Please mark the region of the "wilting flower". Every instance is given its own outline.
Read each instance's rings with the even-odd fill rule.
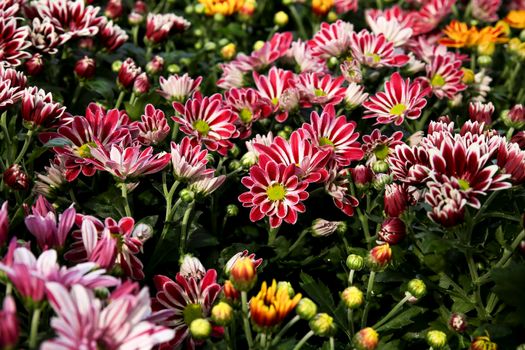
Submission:
[[[55,194],[54,192],[62,187],[63,184],[67,181],[65,177],[66,169],[64,165],[63,159],[60,157],[56,157],[50,161],[50,166],[45,166],[45,173],[36,173],[38,180],[35,180],[34,191],[39,194],[49,197]]]
[[[189,137],[184,137],[179,145],[174,142],[171,143],[171,161],[174,168],[174,173],[177,179],[195,181],[204,177],[210,177],[214,174],[214,169],[207,169],[206,164],[208,163],[207,154],[208,154],[207,150],[202,150],[200,144],[196,143],[193,144]]]
[[[24,120],[34,125],[43,126],[51,123],[59,119],[64,114],[65,108],[58,103],[54,103],[51,93],[47,93],[43,90],[36,87],[32,87],[24,90],[22,97],[22,101],[21,114]]]
[[[360,134],[354,132],[356,127],[355,122],[347,122],[345,116],[336,116],[334,106],[331,104],[325,107],[321,115],[314,111],[310,115],[310,123],[303,123],[302,129],[313,142],[314,145],[325,149],[329,149],[333,151],[335,161],[341,166],[347,166],[354,160],[359,160],[363,158],[363,153],[357,140]]]
[[[186,134],[202,143],[211,151],[217,151],[220,155],[225,155],[228,149],[232,147],[232,143],[228,139],[237,137],[239,133],[234,124],[237,117],[229,108],[225,107],[220,94],[215,94],[209,97],[204,97],[199,93],[195,93],[192,99],[188,100],[184,105],[175,101],[172,106],[179,114],[171,119],[180,124],[180,130]]]
[[[330,74],[310,73],[301,73],[294,82],[295,87],[299,90],[300,94],[305,106],[312,104],[318,104],[325,105],[331,103],[337,105],[343,100],[346,90],[342,85],[344,81],[344,77],[341,76],[334,79]]]
[[[339,229],[343,227],[344,223],[337,221],[330,221],[323,219],[319,218],[314,220],[310,228],[311,233],[313,237],[325,237],[331,235]]]
[[[17,316],[16,304],[14,298],[10,295],[5,295],[3,302],[3,307],[0,311],[0,348],[5,349],[14,349],[18,341],[19,336],[20,332],[19,322]]]
[[[476,121],[480,123],[484,123],[489,126],[492,122],[492,115],[494,112],[494,106],[491,101],[487,104],[478,101],[476,102],[471,102],[469,105],[469,116],[472,121]]]
[[[384,92],[379,92],[375,95],[370,97],[369,101],[362,103],[366,110],[364,118],[377,118],[377,123],[384,124],[388,124],[392,122],[396,125],[401,125],[405,117],[408,119],[417,119],[421,114],[421,110],[426,106],[427,102],[424,98],[430,91],[429,87],[424,90],[418,82],[411,83],[410,79],[404,80],[398,72],[395,72],[385,84]]]
[[[166,40],[170,34],[175,31],[183,31],[190,27],[190,23],[182,17],[176,15],[171,13],[163,14],[159,14],[149,13],[147,17],[146,32],[145,39],[149,42],[153,44],[158,44]]]
[[[128,58],[123,62],[118,74],[118,83],[124,88],[130,88],[133,84],[135,80],[141,72],[141,68],[137,66],[132,58]]]
[[[391,245],[395,245],[401,241],[405,237],[406,233],[406,227],[404,223],[401,219],[396,217],[392,218],[388,218],[381,224],[381,228],[378,232],[378,235],[381,241],[385,242]]]
[[[128,36],[124,30],[117,25],[112,22],[114,21],[108,21],[103,16],[99,26],[100,30],[98,36],[102,45],[109,51],[114,51],[124,44],[128,40]]]
[[[270,225],[272,228],[279,227],[283,220],[288,223],[293,224],[297,221],[297,212],[304,212],[306,208],[302,202],[308,198],[309,194],[305,190],[308,185],[306,182],[299,182],[298,178],[295,174],[295,165],[290,164],[288,166],[270,161],[263,168],[257,165],[250,168],[250,175],[245,177],[241,180],[242,184],[250,190],[244,193],[239,196],[239,201],[246,207],[251,207],[250,218],[253,222],[261,220],[264,216],[268,216],[270,220]]]
[[[29,187],[30,181],[29,177],[20,164],[13,164],[5,170],[2,176],[5,184],[9,187],[14,190],[27,190]]]
[[[174,281],[165,276],[159,275],[154,277],[155,285],[158,291],[153,302],[153,307],[155,311],[149,320],[157,322],[175,331],[175,336],[169,343],[170,348],[176,348],[186,340],[189,342],[188,346],[195,346],[194,341],[190,336],[189,329],[190,324],[196,319],[209,317],[213,305],[221,289],[220,285],[216,283],[217,274],[214,268],[206,271],[205,275],[200,279],[192,277],[185,277],[178,273]]]
[[[302,296],[300,292],[291,298],[288,289],[284,286],[278,286],[275,280],[273,280],[269,288],[266,282],[262,283],[261,289],[257,295],[251,298],[250,303],[250,318],[256,325],[262,328],[271,328],[282,323],[285,319],[293,310],[299,302]]]
[[[138,290],[138,285],[132,286],[124,284],[111,295],[107,304],[96,298],[93,292],[80,285],[76,284],[69,290],[60,284],[51,282],[46,285],[49,301],[57,315],[51,321],[51,325],[55,330],[57,337],[42,344],[42,350],[49,350],[55,349],[74,350],[84,347],[88,344],[95,347],[103,345],[105,349],[114,350],[128,348],[152,349],[157,345],[171,340],[174,336],[174,331],[165,327],[156,325],[147,319],[151,313],[148,289],[144,288],[138,292],[132,290],[131,293],[124,289],[133,289]]]
[[[383,34],[376,35],[364,30],[358,33],[352,33],[351,40],[351,45],[353,57],[361,64],[367,66],[376,68],[387,67],[398,67],[402,66],[408,62],[409,58],[407,55],[401,54],[395,51],[393,42],[389,42]]]
[[[312,38],[308,45],[311,47],[312,53],[314,56],[318,56],[324,59],[328,59],[331,57],[341,57],[349,52],[351,45],[351,36],[353,32],[353,24],[339,20],[334,23],[330,24],[326,22],[322,23],[319,31]]]
[[[446,98],[453,99],[457,93],[466,89],[466,85],[462,83],[463,71],[460,69],[462,61],[456,59],[453,54],[448,54],[444,55],[438,55],[432,60],[431,64],[428,64],[426,69],[427,73],[427,80],[431,88],[433,93],[437,98],[441,99]]]
[[[167,100],[170,101],[184,102],[191,94],[197,90],[201,83],[202,79],[200,76],[193,80],[186,72],[183,76],[174,75],[170,75],[166,80],[163,76],[159,78],[160,89],[158,90],[159,94]]]
[[[274,113],[278,113],[276,116],[276,121],[283,122],[288,118],[288,111],[281,111],[281,99],[284,91],[291,87],[293,75],[292,72],[283,70],[274,66],[268,71],[268,76],[260,75],[254,71],[253,76],[257,89],[261,97],[266,98],[271,109],[272,108]]]
[[[350,183],[349,178],[349,170],[345,169],[338,171],[333,169],[330,174],[330,179],[325,183],[325,188],[327,192],[332,198],[335,206],[348,216],[352,216],[354,213],[354,208],[358,206],[360,202],[354,196],[350,194],[349,187]]]
[[[57,47],[64,43],[64,38],[61,38],[58,31],[56,30],[55,26],[52,22],[51,18],[46,17],[42,20],[38,17],[33,19],[30,38],[33,45],[38,51],[50,54],[55,54],[59,51]]]
[[[170,128],[168,124],[163,111],[155,108],[152,104],[146,105],[144,113],[141,117],[141,121],[137,125],[139,129],[139,133],[137,137],[138,141],[147,146],[151,144],[155,145],[161,142],[166,138],[170,131]]]

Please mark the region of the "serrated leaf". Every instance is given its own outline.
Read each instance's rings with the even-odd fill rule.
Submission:
[[[391,320],[376,329],[378,332],[390,330],[397,329],[404,327],[415,322],[414,318],[425,311],[425,309],[420,307],[412,306],[409,309],[401,313]]]

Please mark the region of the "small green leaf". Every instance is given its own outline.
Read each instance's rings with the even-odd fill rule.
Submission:
[[[414,318],[425,311],[425,309],[420,307],[412,306],[407,310],[398,315],[394,318],[378,328],[377,331],[380,332],[394,329],[398,329],[413,323],[415,322]]]
[[[43,145],[43,147],[49,148],[56,147],[63,147],[68,145],[72,145],[72,143],[70,140],[63,138],[55,138],[50,140]]]

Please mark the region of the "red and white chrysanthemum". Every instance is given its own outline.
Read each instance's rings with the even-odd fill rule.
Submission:
[[[288,111],[282,111],[281,100],[284,91],[291,87],[293,82],[293,72],[274,67],[269,70],[269,71],[267,76],[260,75],[256,72],[253,72],[254,81],[260,96],[267,99],[274,113],[278,113],[276,116],[276,121],[283,122],[288,118]]]
[[[324,59],[328,59],[331,57],[339,57],[348,53],[351,46],[351,36],[353,32],[353,24],[339,20],[334,23],[330,24],[326,22],[323,22],[320,29],[308,43],[313,55],[318,56]]]
[[[251,88],[242,88],[240,89],[234,88],[225,92],[224,96],[225,96],[226,103],[238,116],[237,123],[237,127],[240,133],[239,138],[244,139],[251,135],[252,124],[261,118],[269,115],[272,111],[267,102],[263,100],[257,91]]]
[[[303,73],[298,76],[294,82],[295,87],[297,88],[303,101],[303,106],[315,105],[338,104],[344,99],[346,88],[342,86],[343,82],[345,81],[343,76],[340,76],[334,79],[331,74],[311,73]]]
[[[160,89],[157,90],[162,97],[169,101],[174,101],[183,102],[191,95],[197,90],[201,83],[202,77],[200,76],[193,80],[186,72],[183,76],[174,75],[170,75],[166,80],[164,77],[160,77],[159,80]]]
[[[343,14],[348,12],[351,11],[357,12],[358,8],[358,0],[335,0],[334,2],[334,6],[338,14]]]
[[[348,166],[352,161],[362,159],[364,154],[357,140],[360,134],[355,132],[356,122],[347,122],[346,116],[336,116],[334,105],[327,105],[324,109],[320,116],[316,111],[311,112],[310,123],[304,123],[301,129],[312,141],[314,145],[323,148],[333,150],[333,157],[339,166]]]
[[[462,222],[464,217],[465,209],[467,201],[459,190],[449,183],[443,183],[439,184],[435,184],[430,187],[425,196],[425,200],[428,205],[430,205],[431,209],[427,214],[429,218],[445,227],[452,227]]]
[[[36,87],[24,89],[22,97],[21,115],[26,122],[39,126],[46,126],[56,121],[61,118],[65,111],[65,108],[58,103],[53,102],[53,98],[51,93],[47,93],[43,90]]]
[[[254,222],[263,219],[266,215],[269,219],[270,227],[274,228],[278,227],[282,224],[283,220],[290,224],[295,224],[298,212],[303,213],[306,209],[302,201],[307,199],[309,195],[306,191],[308,184],[307,182],[301,182],[295,174],[296,170],[296,166],[292,164],[287,166],[283,164],[278,164],[272,161],[265,162],[264,168],[258,165],[250,167],[250,175],[245,177],[241,180],[242,184],[250,190],[244,193],[239,196],[239,200],[244,207],[251,208],[250,215],[250,220]]]
[[[401,125],[405,118],[410,119],[417,119],[421,114],[421,110],[426,106],[427,102],[424,97],[430,92],[429,88],[423,89],[418,81],[411,83],[410,79],[404,80],[398,72],[396,71],[384,85],[384,92],[379,92],[375,95],[370,97],[368,101],[364,102],[363,105],[366,110],[364,118],[376,118],[378,124],[388,124],[393,122],[396,125]]]
[[[221,286],[216,282],[217,276],[216,270],[210,268],[201,279],[191,276],[184,276],[179,272],[175,277],[175,281],[166,276],[158,275],[154,277],[154,281],[157,291],[152,307],[155,310],[150,319],[158,323],[175,331],[175,337],[168,343],[161,345],[160,349],[165,350],[178,348],[184,341],[188,341],[185,348],[194,349],[196,341],[191,337],[189,329],[191,322],[199,318],[206,318],[210,316],[211,309],[221,290]]]
[[[28,39],[30,32],[29,26],[24,26],[18,27],[17,18],[7,15],[5,11],[0,11],[0,66],[19,66],[22,62],[22,60],[31,57],[31,54],[25,51],[24,50],[31,46],[31,42]]]
[[[149,292],[146,287],[139,291],[139,285],[127,282],[113,292],[106,303],[96,298],[94,292],[80,285],[74,285],[69,289],[58,283],[48,283],[46,287],[49,302],[57,315],[51,319],[51,327],[56,331],[56,338],[43,342],[41,350],[70,350],[103,348],[108,350],[129,349],[140,349],[149,350],[160,344],[170,341],[174,336],[174,331],[165,327],[156,325],[148,319],[151,313]]]
[[[223,89],[239,88],[243,86],[244,82],[244,77],[247,72],[238,66],[235,61],[231,61],[231,62],[224,64],[219,65],[223,72],[220,78],[217,82],[217,86]]]
[[[203,177],[190,183],[188,189],[193,192],[199,196],[205,197],[211,194],[215,191],[222,186],[226,179],[226,175],[221,175],[219,176],[211,176]]]
[[[284,32],[282,33],[277,33],[259,49],[251,53],[249,57],[245,56],[253,70],[260,70],[267,67],[285,54],[290,47],[293,37],[292,32]],[[237,59],[243,61],[243,55],[239,55]]]
[[[311,141],[306,138],[305,134],[299,131],[293,132],[288,141],[278,136],[274,139],[272,144],[268,146],[261,144],[255,144],[254,147],[259,153],[259,163],[260,167],[265,168],[267,162],[274,162],[278,164],[291,165],[295,165],[296,169],[295,173],[300,180],[308,183],[317,182],[323,182],[328,178],[328,173],[325,168],[331,155],[331,150],[323,149],[318,148],[312,145]]]
[[[167,122],[167,120],[163,111],[155,108],[152,104],[147,104],[144,113],[141,117],[141,122],[137,123],[139,131],[137,138],[138,141],[144,145],[148,146],[152,144],[156,145],[164,140],[170,132],[170,128]]]
[[[350,179],[350,170],[348,169],[339,170],[335,169],[332,169],[329,180],[325,183],[325,188],[328,194],[331,196],[336,207],[342,211],[345,215],[352,216],[354,213],[354,208],[358,206],[360,202],[353,196],[352,196],[349,190]]]
[[[344,103],[346,108],[350,110],[359,107],[362,103],[368,99],[369,94],[364,91],[364,86],[358,84],[352,81],[345,90]]]
[[[327,71],[326,62],[318,56],[314,56],[311,46],[306,42],[299,40],[292,43],[290,48],[286,54],[287,59],[291,61],[294,65],[298,67],[299,71],[302,73],[310,72],[323,73]]]
[[[225,155],[228,149],[232,147],[231,138],[238,137],[239,133],[234,124],[238,116],[229,108],[225,106],[222,99],[222,95],[217,94],[207,97],[203,97],[198,91],[184,105],[174,101],[173,106],[178,114],[171,119],[180,124],[180,130],[186,134],[202,143],[211,151],[217,151],[220,155]]]
[[[128,40],[128,36],[125,31],[120,27],[118,25],[114,24],[112,20],[108,21],[105,17],[101,17],[102,19],[98,25],[99,29],[98,38],[100,39],[100,43],[109,51],[114,51],[120,47]]]
[[[190,22],[183,18],[172,13],[163,14],[159,14],[149,13],[147,17],[146,24],[146,30],[145,39],[149,42],[154,44],[158,44],[165,41],[172,32],[180,32],[184,31],[190,27]]]
[[[469,116],[472,121],[476,121],[480,123],[484,123],[486,125],[492,124],[492,116],[494,112],[494,106],[491,101],[487,104],[477,101],[475,102],[469,102]]]
[[[502,142],[498,149],[497,158],[497,164],[502,170],[506,174],[510,175],[510,179],[514,185],[525,183],[525,151],[521,150],[519,145],[517,143],[511,142],[510,143]]]
[[[497,13],[501,5],[502,1],[500,0],[473,0],[471,5],[472,7],[472,14],[476,19],[487,22],[493,22],[498,20],[498,15]]]
[[[415,35],[427,33],[435,29],[442,20],[451,12],[452,8],[456,1],[457,0],[430,0],[425,2],[423,6],[417,11],[411,12],[409,16],[412,23],[411,27]]]
[[[427,81],[432,90],[433,94],[440,99],[446,98],[451,99],[455,97],[459,92],[464,90],[468,87],[462,82],[463,72],[461,69],[462,61],[457,59],[454,54],[447,54],[445,55],[439,55],[435,56],[431,63],[427,65],[426,69],[427,73]]]
[[[34,48],[43,53],[56,54],[58,51],[58,46],[62,45],[64,41],[60,36],[52,22],[48,16],[42,20],[37,17],[33,19],[30,38]]]
[[[404,65],[408,62],[409,58],[406,54],[399,53],[395,50],[394,43],[387,40],[383,34],[373,34],[363,29],[360,33],[352,33],[351,40],[352,55],[357,61],[363,65],[376,68],[387,67],[400,67]]]
[[[375,18],[367,14],[366,20],[373,33],[377,35],[379,34],[383,34],[387,40],[393,43],[395,47],[401,46],[407,42],[412,35],[412,30],[409,26],[405,26],[396,19],[394,18],[388,19],[383,16],[379,16]]]
[[[188,137],[184,137],[179,145],[174,142],[171,143],[171,160],[174,170],[175,177],[179,180],[188,180],[193,182],[205,177],[210,177],[214,174],[214,169],[207,169],[206,166],[208,162],[207,155],[208,153],[206,149],[202,150],[201,145],[197,142],[192,143],[191,139]]]
[[[362,149],[365,153],[365,157],[370,161],[381,160],[385,160],[394,150],[397,145],[404,144],[401,140],[403,137],[403,133],[399,131],[394,132],[390,137],[383,135],[379,129],[375,129],[368,135],[363,135],[362,140],[363,140]]]

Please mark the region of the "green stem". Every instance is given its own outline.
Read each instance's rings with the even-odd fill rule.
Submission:
[[[125,213],[127,217],[132,217],[132,215],[131,210],[129,205],[127,188],[126,183],[121,183],[120,185],[121,189],[121,193],[123,200],[124,198]]]
[[[280,225],[279,227],[273,228],[272,227],[269,231],[268,240],[268,244],[269,246],[273,245],[274,242],[276,238],[276,236],[280,228]]]
[[[490,315],[494,309],[497,304],[498,300],[498,298],[495,293],[491,293],[489,296],[486,308],[486,312]]]
[[[184,255],[186,242],[187,238],[187,234],[190,222],[189,218],[190,218],[194,206],[194,202],[191,202],[186,210],[184,214],[182,223],[181,232],[179,251],[179,258],[180,258]]]
[[[351,269],[348,278],[348,284],[350,287],[353,283],[353,280],[355,272],[355,270]]]
[[[510,140],[511,139],[515,129],[511,127],[512,128],[509,128],[506,134],[507,141],[508,140]]]
[[[383,9],[383,5],[382,0],[376,0],[376,5],[379,10],[382,10]]]
[[[329,348],[330,350],[334,350],[335,348],[335,342],[333,337],[330,337],[329,340]]]
[[[116,103],[114,109],[119,109],[120,105],[121,105],[126,92],[123,90],[121,90]]]
[[[133,42],[135,46],[138,46],[138,37],[139,25],[134,25],[132,29],[132,34]]]
[[[229,329],[229,327],[224,327],[224,334],[226,345],[226,349],[228,350],[232,349],[231,344],[231,339]]]
[[[33,312],[33,316],[32,316],[30,332],[29,341],[29,348],[32,349],[36,349],[37,347],[37,340],[38,330],[40,318],[41,310],[40,308],[36,308]]]
[[[282,327],[278,334],[276,336],[271,343],[271,346],[273,346],[277,345],[282,336],[296,323],[300,320],[300,316],[298,315],[297,315],[291,319],[284,327]]]
[[[14,164],[18,164],[23,158],[24,156],[27,151],[32,139],[33,134],[33,130],[31,129],[29,129],[25,137],[25,140],[22,148],[14,162]]]
[[[370,306],[370,300],[372,293],[375,277],[376,273],[375,271],[371,271],[369,277],[366,294],[366,301],[361,321],[361,328],[364,328],[367,322],[368,313]]]
[[[290,7],[289,5],[290,12],[295,22],[296,22],[299,33],[300,38],[304,40],[306,40],[308,36],[307,36],[301,17],[298,12],[295,6],[291,5]]]
[[[309,339],[310,338],[314,335],[314,333],[311,329],[296,345],[293,349],[294,350],[299,350]]]
[[[412,296],[410,293],[406,293],[408,294],[394,306],[394,308],[378,322],[373,326],[372,327],[373,329],[378,330],[380,326],[381,326],[391,319],[394,315],[395,316],[398,312],[403,306]]]
[[[354,324],[353,319],[353,309],[348,309],[347,314],[348,322],[350,326],[351,336],[353,336],[355,332]]]
[[[79,97],[83,87],[83,83],[82,81],[78,81],[78,83],[75,89],[72,100],[71,104],[74,105],[75,105]]]
[[[309,229],[306,229],[302,231],[298,238],[294,243],[288,250],[286,255],[287,255],[293,251],[293,250],[297,248],[297,247],[309,231]]]
[[[475,307],[478,313],[478,315],[482,320],[486,319],[487,315],[485,310],[481,296],[480,287],[479,285],[474,285],[474,289]],[[465,258],[466,258],[469,271],[471,279],[474,283],[479,279],[476,266],[471,252],[467,251],[465,254]]]
[[[132,107],[135,104],[136,100],[136,95],[133,91],[130,96],[129,103]]]
[[[241,295],[242,310],[243,318],[243,326],[246,338],[248,344],[248,348],[251,349],[253,348],[253,339],[250,326],[248,315],[248,311],[247,292],[242,290]]]

